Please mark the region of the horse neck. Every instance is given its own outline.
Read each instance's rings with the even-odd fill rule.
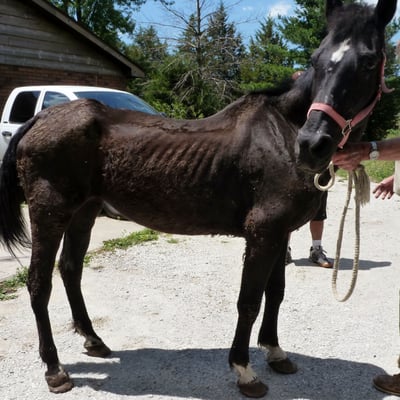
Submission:
[[[307,113],[312,101],[311,96],[312,75],[312,71],[307,71],[298,79],[290,90],[282,94],[276,98],[276,106],[279,110],[290,122],[299,127],[303,125],[307,118]]]

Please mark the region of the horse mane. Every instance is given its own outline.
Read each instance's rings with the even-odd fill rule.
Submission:
[[[303,124],[306,118],[307,111],[311,103],[311,90],[314,71],[311,67],[300,74],[300,75],[296,80],[291,76],[284,79],[275,86],[270,88],[266,88],[250,91],[247,96],[256,95],[260,95],[268,98],[268,103],[279,109],[282,114],[286,115],[287,118],[293,122],[300,125]]]

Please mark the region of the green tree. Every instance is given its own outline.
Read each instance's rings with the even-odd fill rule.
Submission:
[[[293,66],[292,54],[277,27],[275,20],[270,17],[260,23],[260,28],[256,31],[255,36],[250,38],[249,49],[249,53],[242,64],[242,86],[244,89],[251,90],[262,88],[267,88],[275,85],[289,76],[294,71]]]
[[[121,49],[125,46],[121,38],[122,35],[130,35],[134,32],[135,24],[131,14],[138,10],[147,0],[47,0],[51,3],[62,10],[72,18],[89,29],[106,43],[114,47]]]
[[[137,62],[142,68],[146,74],[151,74],[153,71],[158,69],[160,65],[167,56],[168,54],[168,47],[166,42],[161,41],[154,26],[151,26],[147,28],[140,27],[138,31],[134,35],[133,44],[126,47],[126,55]]]
[[[325,0],[296,0],[296,8],[293,16],[289,16],[279,17],[279,28],[284,38],[291,44],[293,61],[298,65],[302,67],[308,67],[310,62],[311,56],[313,52],[319,45],[326,34],[325,11]]]
[[[218,9],[208,18],[208,26],[206,31],[207,37],[207,43],[205,51],[208,66],[207,70],[209,75],[207,78],[215,82],[220,98],[226,98],[225,103],[232,101],[236,94],[237,84],[240,79],[240,68],[245,52],[245,48],[240,34],[236,32],[235,24],[228,22],[228,15],[224,4],[221,2]]]
[[[188,115],[187,107],[182,104],[178,98],[175,88],[181,77],[187,70],[181,59],[169,53],[167,43],[160,39],[155,28],[151,26],[147,28],[139,28],[138,32],[134,34],[133,41],[126,49],[127,56],[139,62],[147,77],[143,80],[139,79],[135,79],[130,82],[129,89],[134,93],[142,97],[157,109],[172,117],[179,118],[184,118]]]
[[[174,84],[172,90],[173,104],[182,103],[178,110],[187,109],[186,118],[197,118],[215,113],[237,97],[236,92],[240,76],[240,59],[245,51],[241,36],[236,31],[234,24],[228,22],[228,17],[225,5],[221,2],[216,10],[210,11],[210,4],[203,0],[195,0],[194,5],[194,10],[188,17],[169,6],[165,8],[175,17],[178,17],[182,24],[182,32],[178,39],[175,51],[167,61],[169,71],[165,68],[159,70],[167,73]]]

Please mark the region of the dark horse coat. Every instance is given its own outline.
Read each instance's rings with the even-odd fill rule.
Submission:
[[[90,232],[103,201],[107,201],[127,217],[143,225],[165,232],[188,234],[224,234],[241,236],[246,239],[243,273],[238,303],[238,321],[230,355],[230,363],[239,375],[238,386],[244,394],[254,397],[263,396],[267,390],[250,366],[248,349],[252,326],[258,314],[263,294],[266,300],[258,343],[269,350],[268,361],[277,372],[291,373],[296,371],[296,366],[279,346],[277,328],[279,307],[284,295],[284,260],[289,233],[311,219],[318,207],[321,194],[313,185],[313,174],[326,168],[341,138],[341,129],[326,112],[314,111],[307,117],[307,112],[312,102],[327,103],[348,120],[373,101],[379,91],[383,61],[384,29],[395,12],[396,0],[380,0],[376,8],[357,5],[343,6],[340,0],[327,0],[328,34],[313,57],[313,66],[287,89],[246,95],[212,117],[195,121],[180,121],[129,111],[111,109],[93,100],[80,100],[43,111],[22,127],[12,140],[5,156],[0,175],[0,238],[8,248],[29,243],[22,221],[20,205],[24,200],[28,203],[31,227],[32,252],[28,283],[32,307],[37,321],[40,356],[47,366],[46,378],[50,391],[63,392],[72,388],[72,382],[60,364],[52,335],[47,307],[51,290],[51,277],[58,247],[64,237],[59,266],[71,308],[75,327],[86,339],[84,345],[90,355],[105,356],[111,352],[94,331],[85,306],[80,286],[83,259],[89,242]],[[354,129],[352,141],[359,137],[365,124],[365,120]]]

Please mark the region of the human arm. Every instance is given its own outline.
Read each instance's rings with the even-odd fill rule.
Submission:
[[[339,150],[333,155],[332,160],[334,164],[343,169],[350,170],[354,170],[362,160],[369,160],[369,154],[371,150],[370,142],[359,142],[355,143],[347,143],[345,147],[341,150]],[[400,136],[395,138],[387,139],[376,142],[379,153],[379,160],[400,160]]]

